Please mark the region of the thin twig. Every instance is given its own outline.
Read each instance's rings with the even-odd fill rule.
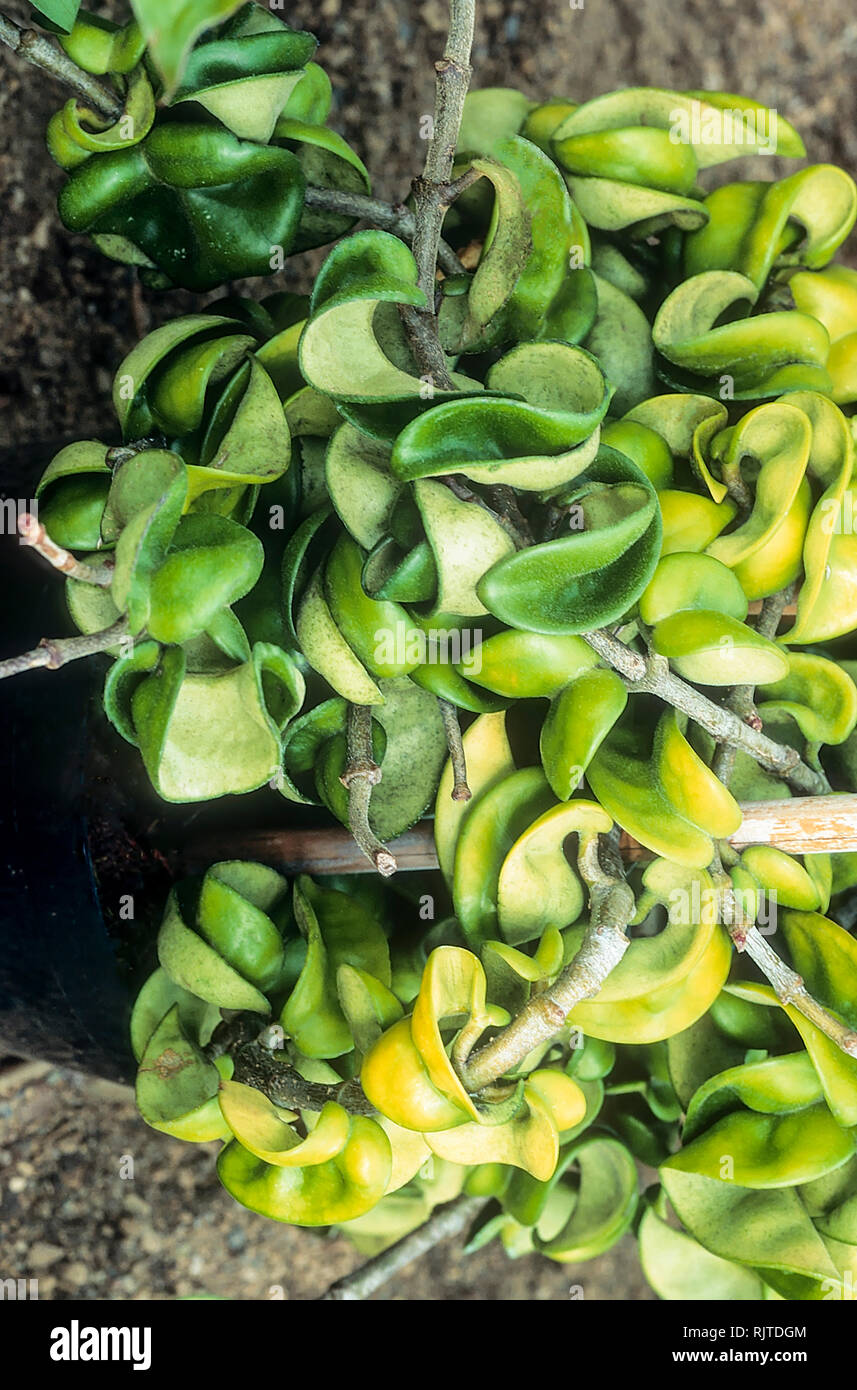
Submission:
[[[402,1269],[441,1242],[458,1235],[469,1226],[486,1204],[487,1199],[464,1195],[436,1209],[425,1223],[353,1272],[332,1285],[319,1301],[357,1301],[366,1299]]]
[[[441,697],[437,697],[453,771],[454,785],[451,795],[452,800],[461,802],[470,800],[472,795],[467,779],[466,757],[463,746],[457,710],[454,704]]]
[[[429,378],[436,389],[454,389],[437,333],[435,298],[437,262],[444,216],[457,191],[461,191],[461,180],[450,183],[465,99],[471,76],[470,58],[475,20],[475,0],[449,0],[449,27],[444,57],[435,64],[436,86],[432,135],[429,141],[423,173],[413,181],[414,213],[413,253],[418,266],[418,283],[426,297],[426,307],[422,310],[402,305],[400,312],[414,355],[422,373]]]
[[[234,1053],[234,1066],[233,1079],[261,1091],[276,1105],[288,1109],[321,1111],[327,1103],[336,1102],[352,1114],[369,1116],[376,1113],[358,1082],[353,1080],[331,1085],[306,1081],[293,1066],[257,1041],[240,1045]]]
[[[124,616],[109,628],[95,633],[60,639],[43,639],[34,650],[0,662],[0,679],[18,675],[30,670],[39,669],[56,670],[70,662],[109,650],[129,633],[128,619]]]
[[[769,980],[783,1006],[791,1005],[812,1023],[846,1054],[857,1058],[857,1032],[838,1020],[808,992],[801,977],[787,965],[771,948],[756,927],[752,926],[743,934],[743,945],[734,933],[730,933],[737,949],[745,951]]]
[[[517,548],[526,548],[534,543],[534,537],[528,520],[521,510],[514,488],[506,484],[494,484],[487,488],[488,495],[498,521],[516,541]]]
[[[382,876],[387,877],[396,872],[397,864],[394,856],[372,831],[369,821],[369,815],[372,790],[381,780],[381,770],[373,757],[371,706],[350,704],[348,710],[347,739],[347,766],[340,779],[349,794],[349,827],[357,845]]]
[[[739,510],[739,514],[742,518],[748,515],[752,509],[753,503],[753,498],[741,474],[740,465],[736,462],[721,461],[721,477],[730,497],[734,500]]]
[[[96,567],[77,560],[72,553],[52,540],[42,523],[32,513],[22,513],[18,519],[18,528],[23,544],[31,547],[56,569],[75,580],[107,589],[112,582],[114,566],[111,560]]]
[[[443,220],[449,204],[449,186],[464,106],[471,75],[470,58],[475,22],[475,0],[449,0],[449,28],[444,56],[436,65],[436,91],[432,135],[429,141],[423,173],[412,182],[415,201],[415,228],[413,248],[419,274],[418,283],[425,293],[432,315],[438,247]]]
[[[659,656],[644,657],[627,646],[604,628],[583,635],[588,644],[623,677],[632,691],[650,693],[685,713],[713,736],[718,743],[729,742],[745,751],[767,770],[789,782],[793,788],[803,793],[818,794],[828,790],[825,778],[807,766],[794,748],[778,744],[759,731],[746,724],[733,712],[713,702],[671,672],[665,659]]]
[[[445,184],[443,192],[443,201],[446,207],[451,206],[463,193],[483,176],[481,171],[471,166],[456,178],[449,181]]]
[[[581,838],[578,860],[579,871],[590,890],[591,916],[580,949],[550,987],[531,998],[515,1019],[493,1039],[473,1054],[461,1071],[462,1082],[470,1092],[477,1092],[496,1079],[512,1070],[540,1044],[551,1038],[562,1028],[575,1005],[597,994],[607,977],[623,957],[629,943],[626,930],[636,908],[634,893],[624,880],[620,861],[613,845],[603,835]]]
[[[0,14],[0,42],[7,46],[25,60],[49,73],[69,87],[93,110],[112,121],[118,120],[123,108],[121,102],[93,76],[82,69],[60,48],[43,35],[32,29],[24,29],[5,15]]]
[[[776,636],[783,613],[793,598],[795,586],[792,585],[764,599],[755,629],[761,635],[771,640]],[[755,686],[751,684],[741,684],[733,687],[726,699],[726,705],[741,721],[757,730],[762,730],[762,722],[755,705]],[[711,768],[720,781],[727,787],[733,773],[737,748],[733,743],[723,742],[718,745]]]
[[[456,388],[449,371],[445,356],[437,335],[436,319],[411,305],[399,305],[399,312],[413,357],[419,368],[423,380],[428,383],[430,390],[450,391]]]
[[[857,1033],[830,1012],[808,992],[800,975],[790,968],[773,949],[745,913],[736,895],[730,878],[723,869],[718,856],[709,869],[718,891],[720,902],[720,917],[730,936],[737,951],[748,955],[771,984],[783,1008],[790,1006],[806,1018],[847,1055],[857,1058]]]
[[[405,204],[390,204],[373,197],[341,190],[308,186],[305,191],[305,201],[307,206],[355,217],[376,227],[394,233],[410,243],[415,235],[415,217]],[[467,272],[454,251],[445,241],[441,240],[438,247],[438,262],[446,275],[460,275]]]

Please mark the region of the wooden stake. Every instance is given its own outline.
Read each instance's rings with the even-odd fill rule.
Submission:
[[[314,875],[373,872],[372,865],[365,859],[344,827],[302,827],[275,830],[223,831],[192,842],[173,853],[176,867],[184,872],[222,859],[238,857],[266,862],[289,874],[307,872]],[[793,855],[857,850],[857,794],[797,798],[743,804],[743,824],[729,841],[737,851],[753,844],[771,844]],[[389,844],[400,871],[437,869],[432,822],[424,821]],[[633,861],[652,859],[653,853],[623,832],[620,843],[622,858]]]

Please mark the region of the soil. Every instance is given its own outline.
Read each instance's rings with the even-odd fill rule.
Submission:
[[[219,1188],[208,1147],[186,1146],[147,1129],[136,1114],[130,1091],[78,1074],[37,1066],[0,1075],[0,1226],[4,1235],[1,1277],[38,1278],[41,1299],[171,1299],[206,1294],[227,1299],[312,1298],[360,1261],[345,1241],[267,1223],[239,1207]],[[474,59],[476,86],[512,85],[532,96],[564,96],[580,101],[620,85],[650,84],[675,88],[717,88],[752,96],[798,124],[811,159],[857,168],[854,71],[857,21],[848,0],[809,6],[802,0],[688,0],[681,6],[660,0],[480,0]],[[111,380],[119,362],[146,330],[205,303],[205,298],[140,289],[131,272],[104,259],[87,241],[63,230],[54,202],[63,177],[43,148],[44,125],[65,96],[53,81],[4,50],[0,54],[0,446],[112,434]],[[433,61],[442,51],[447,5],[438,0],[291,0],[287,19],[316,33],[336,93],[333,121],[376,173],[376,194],[401,199],[424,156],[419,120],[433,107]],[[536,1256],[511,1263],[493,1246],[465,1259],[456,1246],[440,1247],[375,1297],[402,1300],[569,1300],[573,1288],[586,1299],[650,1299],[631,1240],[627,1241],[588,1265],[560,1267]],[[292,260],[282,275],[241,285],[245,293],[307,287],[317,257]],[[2,9],[22,21],[28,9],[21,0],[9,0]],[[134,1179],[120,1177],[123,1155],[133,1157]],[[761,177],[771,175],[770,161],[759,161]],[[115,5],[89,5],[109,15]]]
[[[830,160],[857,169],[857,94],[853,83],[857,20],[847,0],[811,6],[800,0],[688,0],[681,6],[661,0],[479,0],[474,85],[515,85],[532,97],[563,96],[580,101],[620,85],[649,84],[680,88],[718,88],[750,96],[774,108],[799,126],[811,160]],[[64,176],[46,154],[42,132],[64,94],[52,80],[4,50],[0,54],[0,203],[3,232],[0,303],[0,444],[105,434],[113,425],[109,386],[119,362],[146,330],[205,301],[191,295],[138,289],[134,273],[103,258],[86,240],[63,230],[53,205]],[[419,119],[433,109],[433,60],[442,52],[447,10],[444,0],[289,0],[289,23],[312,30],[320,40],[319,58],[333,81],[335,105],[332,123],[351,141],[375,176],[375,191],[382,197],[401,199],[425,157]],[[291,261],[282,275],[242,285],[248,292],[307,287],[314,260],[306,256]],[[7,0],[2,9],[22,20],[26,12],[23,0]],[[126,13],[126,6],[90,2],[90,9]],[[761,177],[771,175],[771,161],[759,160]]]
[[[227,1300],[312,1300],[363,1260],[343,1238],[277,1225],[238,1206],[220,1186],[214,1169],[217,1144],[187,1145],[150,1130],[137,1115],[131,1090],[104,1081],[36,1064],[0,1077],[0,1225],[2,1236],[1,1278],[37,1279],[40,1300],[172,1300],[206,1295]],[[374,1296],[380,1301],[570,1301],[653,1297],[644,1284],[633,1240],[629,1238],[592,1264],[560,1266],[534,1255],[511,1263],[497,1247],[464,1257],[458,1241],[437,1247]]]

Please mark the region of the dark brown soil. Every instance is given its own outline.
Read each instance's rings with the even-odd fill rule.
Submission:
[[[753,96],[799,125],[811,158],[857,167],[857,97],[852,76],[857,46],[857,20],[847,0],[809,6],[802,0],[695,0],[587,0],[581,9],[564,0],[479,0],[474,84],[518,86],[532,96],[565,95],[580,101],[616,86],[644,83],[680,88],[718,88]],[[0,213],[3,230],[0,300],[0,443],[105,433],[113,426],[109,388],[116,366],[144,330],[199,303],[191,295],[132,290],[132,273],[100,257],[85,239],[67,233],[58,222],[53,201],[64,177],[44,152],[43,133],[47,119],[64,98],[57,85],[4,50],[0,54]],[[419,118],[433,109],[433,59],[442,52],[446,15],[445,0],[291,0],[288,22],[311,29],[321,39],[320,58],[333,80],[336,106],[333,120],[367,162],[380,196],[401,198],[424,157]],[[282,276],[249,287],[307,286],[308,266],[295,259]],[[4,9],[20,18],[27,10],[22,0],[9,0]],[[117,5],[90,2],[107,14]]]
[[[239,1208],[217,1185],[212,1153],[159,1136],[138,1120],[130,1093],[71,1073],[42,1070],[0,1092],[0,1218],[3,1252],[0,1277],[38,1278],[40,1298],[133,1299],[209,1294],[230,1299],[311,1298],[359,1261],[346,1242],[274,1225]],[[776,108],[801,128],[811,158],[857,167],[854,71],[857,25],[849,0],[810,5],[797,0],[589,0],[580,9],[564,0],[480,0],[475,84],[519,86],[531,96],[566,95],[579,101],[618,85],[645,83],[680,88],[719,88],[748,95]],[[131,273],[109,262],[58,223],[53,201],[63,177],[46,156],[42,135],[48,117],[65,97],[53,82],[4,51],[0,55],[0,445],[111,433],[110,384],[119,361],[144,331],[201,302],[186,294],[164,295],[134,288]],[[293,0],[288,21],[316,31],[337,98],[333,123],[351,140],[375,175],[378,195],[400,198],[423,160],[419,118],[433,108],[433,61],[442,51],[447,8],[442,0]],[[535,1257],[511,1264],[493,1247],[465,1260],[455,1249],[439,1248],[379,1297],[427,1300],[568,1300],[570,1286],[581,1286],[585,1299],[649,1298],[632,1243],[628,1241],[587,1266],[561,1267]],[[263,288],[307,286],[311,268],[297,260]],[[134,1180],[119,1177],[123,1155],[134,1157]],[[22,0],[2,6],[18,19],[27,12]]]
[[[2,1234],[0,1278],[37,1279],[39,1299],[173,1299],[206,1294],[224,1299],[312,1299],[363,1261],[344,1239],[278,1225],[239,1207],[219,1185],[214,1162],[217,1145],[187,1145],[149,1130],[137,1114],[130,1090],[78,1074],[35,1066],[21,1077],[0,1075],[0,1227]],[[454,1241],[433,1251],[376,1295],[380,1300],[567,1300],[648,1298],[632,1239],[627,1238],[609,1254],[587,1265],[559,1266],[537,1256],[511,1262],[494,1246],[465,1258]]]

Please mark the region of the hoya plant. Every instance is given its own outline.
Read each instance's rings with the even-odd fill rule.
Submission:
[[[511,1259],[535,1251],[563,1264],[590,1260],[633,1232],[646,1276],[661,1299],[853,1299],[857,1260],[857,856],[857,583],[853,412],[857,399],[857,273],[834,261],[857,217],[857,188],[846,170],[807,162],[798,131],[752,99],[719,92],[625,89],[584,102],[469,87],[474,0],[452,0],[431,140],[406,206],[375,200],[361,159],[328,124],[331,92],[311,38],[260,6],[138,0],[123,26],[49,0],[39,7],[60,45],[0,21],[0,37],[71,83],[76,93],[48,124],[47,148],[67,172],[58,215],[154,288],[223,292],[146,336],[118,366],[105,439],[70,443],[46,467],[21,536],[65,575],[71,635],[0,664],[0,677],[107,653],[102,709],[165,802],[200,803],[265,788],[285,827],[339,821],[366,861],[367,875],[331,874],[329,857],[290,878],[278,858],[222,860],[172,888],[131,1024],[139,1109],[146,1123],[187,1142],[221,1141],[216,1172],[233,1199],[277,1222],[339,1229],[370,1258],[331,1298],[364,1296],[433,1240],[465,1231],[468,1250],[498,1239]],[[232,281],[281,269],[285,255],[332,244],[305,294],[235,291]],[[764,153],[793,162],[780,179],[740,178],[741,158]],[[419,873],[397,873],[400,837],[417,826]]]

